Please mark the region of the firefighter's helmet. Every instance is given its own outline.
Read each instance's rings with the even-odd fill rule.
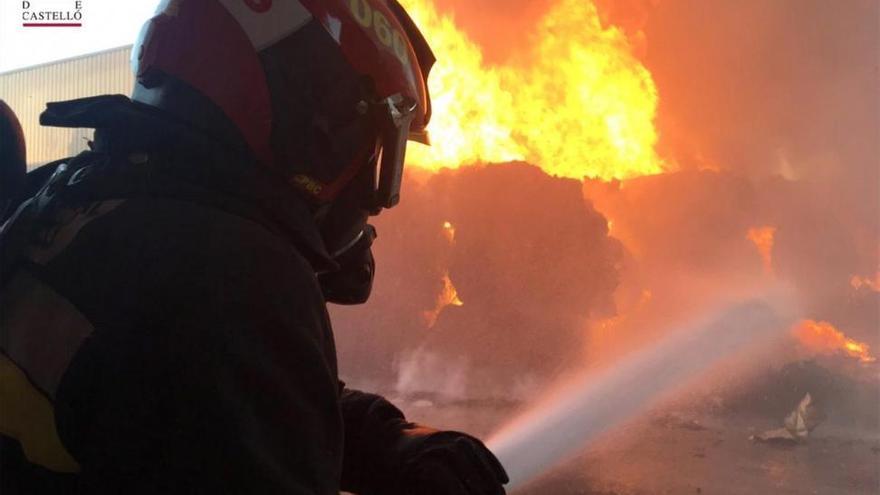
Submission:
[[[375,185],[371,207],[375,210],[394,206],[398,201],[407,140],[426,141],[431,108],[426,82],[434,57],[423,36],[397,0],[163,0],[155,16],[146,23],[133,49],[132,61],[137,80],[133,100],[181,115],[180,98],[170,98],[171,88],[184,87],[213,104],[235,127],[258,162],[281,172],[285,180],[319,204],[332,202],[346,185],[370,166]]]

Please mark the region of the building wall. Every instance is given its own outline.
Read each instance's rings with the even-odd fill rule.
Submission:
[[[40,127],[39,117],[47,102],[60,101],[104,94],[130,94],[134,81],[129,62],[130,47],[123,47],[85,56],[0,74],[0,96],[17,114],[22,124],[28,149],[28,165],[30,169],[50,161],[74,155],[85,149],[87,141],[93,134],[92,130]]]

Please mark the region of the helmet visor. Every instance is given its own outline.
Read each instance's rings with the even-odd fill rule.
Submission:
[[[398,204],[400,200],[400,192],[406,155],[407,141],[413,137],[411,127],[417,112],[418,103],[400,95],[394,95],[381,101],[376,107],[376,117],[378,121],[379,133],[379,145],[377,181],[375,193],[374,209],[391,208]]]

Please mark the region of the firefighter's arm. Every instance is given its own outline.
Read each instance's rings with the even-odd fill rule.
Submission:
[[[439,431],[407,421],[401,411],[381,396],[345,389],[341,399],[346,438],[342,488],[363,495],[404,495],[416,493],[430,495],[498,495],[504,493],[503,484],[508,481],[505,471],[495,457],[478,439],[459,432]]]
[[[232,485],[240,486],[228,493],[295,494],[325,493],[337,489],[342,453],[342,426],[340,422],[334,350],[320,290],[310,268],[302,258],[269,252],[264,254],[269,259],[252,259],[235,271],[229,286],[219,288],[220,293],[241,294],[243,298],[218,299],[217,311],[223,312],[225,348],[218,351],[217,401],[226,427],[231,428],[229,456],[224,463]]]

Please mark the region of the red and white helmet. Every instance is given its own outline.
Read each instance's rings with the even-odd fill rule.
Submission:
[[[422,35],[397,0],[163,0],[155,16],[146,23],[132,52],[132,64],[138,80],[133,100],[167,109],[155,89],[171,82],[191,88],[218,108],[239,132],[259,163],[280,170],[291,184],[318,202],[331,202],[363,167],[373,163],[376,170],[375,208],[390,208],[398,202],[407,139],[426,142],[431,109],[426,80],[435,58]],[[332,90],[324,79],[303,86],[277,74],[297,73],[296,79],[317,72],[324,59],[343,59],[351,75],[361,78],[370,89],[369,95],[347,102],[350,90],[345,95],[323,94],[319,101],[344,101],[347,111],[328,117],[315,110],[316,103],[302,103],[302,94],[293,95],[296,103],[287,103],[285,92],[310,94]],[[335,147],[327,160],[319,157],[320,152],[293,147],[285,153],[286,144],[319,141],[307,136],[279,135],[279,127],[289,134],[313,132],[300,125],[280,125],[289,120],[285,113],[298,112],[300,106],[320,115],[308,117],[331,134],[350,124],[352,113],[370,120],[374,135],[364,139],[364,132],[338,131],[339,140],[350,134],[359,138]],[[331,62],[326,77],[342,77],[338,65]],[[309,51],[309,57],[286,56],[290,50]],[[338,140],[335,133],[323,141]]]

